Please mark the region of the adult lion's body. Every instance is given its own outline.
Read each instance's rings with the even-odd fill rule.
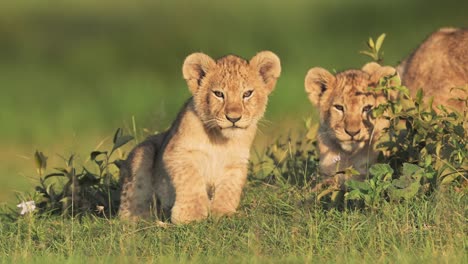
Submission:
[[[465,103],[454,98],[468,98],[468,92],[461,90],[451,88],[463,87],[468,90],[468,29],[442,28],[432,34],[406,59],[396,68],[402,78],[402,83],[409,88],[413,96],[418,89],[422,88],[426,96],[434,96],[434,105],[442,104],[450,109],[451,108],[461,111],[466,108]]]
[[[184,63],[183,73],[193,97],[188,101],[169,130],[161,134],[150,137],[136,147],[130,154],[121,171],[122,191],[119,213],[122,218],[148,217],[153,207],[171,218],[173,223],[185,223],[206,218],[209,214],[226,215],[234,213],[239,203],[242,190],[246,180],[250,148],[256,132],[257,121],[262,117],[266,107],[268,95],[273,89],[280,72],[280,63],[278,57],[270,52],[261,52],[248,62],[238,57],[230,55],[215,61],[205,54],[197,53],[190,55]]]
[[[378,155],[374,145],[387,123],[384,119],[373,117],[371,113],[373,108],[387,100],[383,93],[370,90],[369,87],[376,87],[381,77],[394,74],[396,70],[390,67],[382,67],[374,62],[363,66],[363,70],[349,70],[333,75],[324,69],[320,68],[312,68],[308,73],[305,80],[306,91],[311,102],[318,107],[320,118],[320,124],[318,136],[318,143],[320,154],[320,174],[326,176],[342,175],[343,170],[351,166],[359,172],[361,177],[355,177],[361,179],[367,175],[368,167],[375,162]],[[340,184],[345,179],[339,176]]]

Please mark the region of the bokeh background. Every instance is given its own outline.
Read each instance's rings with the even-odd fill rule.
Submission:
[[[427,0],[340,0],[237,1],[173,0],[152,1],[64,0],[17,0],[0,2],[0,203],[14,202],[16,192],[29,191],[38,183],[32,156],[36,149],[43,151],[48,157],[49,167],[63,165],[62,157],[75,153],[80,161],[86,165],[88,153],[96,148],[105,148],[111,141],[116,128],[121,127],[141,140],[145,135],[167,128],[189,94],[181,74],[181,66],[185,57],[193,52],[204,52],[215,58],[231,53],[247,58],[262,50],[272,50],[282,59],[283,72],[269,103],[265,121],[257,138],[256,149],[274,140],[275,136],[290,133],[302,127],[304,118],[312,116],[315,120],[314,110],[305,96],[303,82],[305,74],[310,67],[319,66],[338,71],[361,66],[370,59],[357,52],[366,49],[365,41],[382,33],[388,34],[383,46],[385,65],[396,65],[433,31],[444,26],[468,27],[468,1],[452,0],[437,1]]]

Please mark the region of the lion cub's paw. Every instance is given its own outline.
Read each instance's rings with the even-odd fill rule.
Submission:
[[[178,205],[177,202],[172,209],[171,216],[171,222],[175,224],[182,224],[202,220],[207,218],[209,214],[209,208],[207,202],[199,201],[195,201],[187,204],[187,202],[182,205]]]

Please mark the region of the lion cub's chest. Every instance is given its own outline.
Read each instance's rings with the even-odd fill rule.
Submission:
[[[243,148],[234,144],[225,146],[223,145],[218,145],[206,144],[193,150],[197,153],[198,159],[198,165],[201,175],[209,185],[215,185],[217,181],[224,177],[229,170],[236,169],[242,169],[247,166],[249,155],[249,148]]]

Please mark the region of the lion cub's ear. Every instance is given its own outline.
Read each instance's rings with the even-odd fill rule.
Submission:
[[[396,75],[395,76],[395,77],[392,81],[391,85],[392,85],[396,86],[401,84],[400,76],[399,75],[395,68],[388,66],[382,66],[377,63],[373,62],[370,62],[363,66],[362,70],[366,72],[370,75],[370,81],[376,83],[378,83],[380,79],[386,76]]]
[[[375,62],[371,62],[366,64],[362,67],[362,71],[363,71],[367,73],[372,76],[375,72],[382,68],[383,67],[379,64]]]
[[[276,82],[280,75],[281,71],[281,66],[279,57],[271,51],[261,51],[254,56],[250,61],[249,64],[262,78],[265,84],[266,89],[270,92],[274,89]]]
[[[396,75],[391,79],[389,84],[392,86],[397,86],[401,85],[401,80],[400,76],[395,68],[388,66],[382,66],[377,63],[373,62],[370,62],[363,66],[362,70],[366,72],[370,75],[370,82],[373,83],[378,84],[380,79],[386,76],[389,76]],[[388,96],[389,94],[389,99],[393,100],[397,98],[398,94],[398,92],[394,90],[390,90]]]
[[[203,53],[193,53],[186,58],[182,67],[183,77],[186,81],[188,85],[189,89],[192,94],[195,94],[198,89],[200,88],[202,80],[205,76],[207,72],[211,69],[216,66],[216,62],[212,58],[207,55]]]
[[[331,73],[324,69],[319,67],[314,67],[309,70],[306,76],[305,81],[305,90],[308,95],[309,100],[315,105],[319,105],[320,98],[325,91],[332,85],[335,80],[335,78]]]

